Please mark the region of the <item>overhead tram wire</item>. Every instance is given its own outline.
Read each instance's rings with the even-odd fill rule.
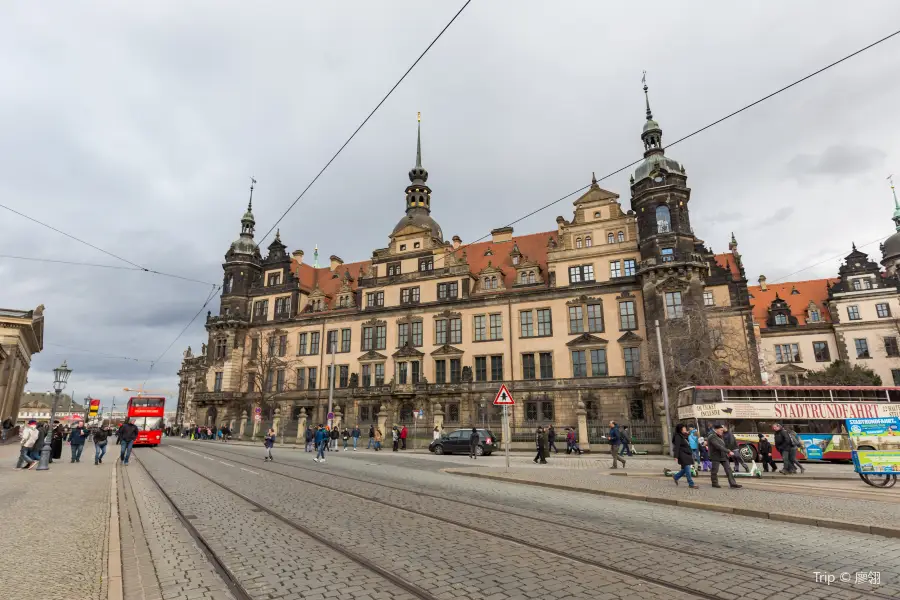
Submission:
[[[772,281],[771,284],[777,283],[797,274],[825,263],[835,260],[841,259],[846,256],[843,252],[842,254],[827,258],[782,276]],[[885,240],[893,234],[890,234],[860,245],[857,245],[856,248],[860,249]]]
[[[467,0],[454,15],[391,88],[334,154],[272,226],[259,240],[256,244],[257,249],[303,197],[342,152],[405,79],[473,0]]]
[[[670,148],[734,117],[782,93],[882,43],[900,35],[900,30],[897,30],[811,73],[716,120],[682,137],[667,145],[666,148]],[[556,204],[590,188],[593,182],[560,197],[520,217],[505,226],[510,227]],[[644,156],[596,179],[597,182],[605,180],[617,174],[638,164],[644,160]],[[450,254],[455,253],[469,246],[491,237],[491,232],[479,238],[452,250]],[[445,254],[434,258],[435,262],[445,257]]]
[[[136,267],[130,267],[114,265],[108,265],[93,263],[70,261],[51,259],[0,254],[0,259],[8,259],[61,264],[75,266],[86,266],[91,267],[112,269],[116,270],[137,271],[142,271],[143,269]]]

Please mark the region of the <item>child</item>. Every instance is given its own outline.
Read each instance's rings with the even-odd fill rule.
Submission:
[[[709,454],[709,450],[708,445],[705,438],[701,437],[698,439],[699,445],[699,449],[701,464],[701,471],[710,471],[712,465]]]
[[[272,451],[272,447],[274,446],[276,436],[274,429],[270,428],[267,433],[264,440],[265,452],[264,462],[267,461],[273,461]]]

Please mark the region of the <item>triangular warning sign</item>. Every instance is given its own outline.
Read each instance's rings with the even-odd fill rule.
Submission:
[[[515,403],[513,398],[511,394],[507,388],[504,383],[500,388],[493,402],[494,405],[514,405]]]

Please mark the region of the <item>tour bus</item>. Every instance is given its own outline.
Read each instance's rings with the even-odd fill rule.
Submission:
[[[900,387],[850,386],[689,386],[678,391],[676,402],[678,421],[697,428],[700,436],[706,436],[711,426],[717,422],[725,423],[736,436],[742,457],[746,460],[758,460],[758,434],[763,433],[773,446],[773,458],[780,459],[781,455],[774,447],[773,423],[780,423],[787,429],[796,431],[806,447],[798,451],[798,459],[838,461],[851,461],[851,450],[844,423],[847,418],[872,418],[900,416]],[[900,449],[900,437],[897,443],[898,449],[883,446],[894,442],[884,439],[854,436],[860,450]]]
[[[128,399],[126,416],[138,427],[139,433],[134,445],[158,446],[161,442],[164,425],[164,409],[165,397],[160,397],[139,396]]]

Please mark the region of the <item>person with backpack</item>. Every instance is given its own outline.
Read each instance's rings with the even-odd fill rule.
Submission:
[[[326,447],[329,443],[329,433],[325,427],[320,424],[315,434],[314,441],[317,451],[316,457],[314,457],[314,462],[325,462],[325,454]]]
[[[305,431],[305,452],[311,452],[315,451],[314,442],[315,433],[313,432],[312,428],[308,426]]]
[[[759,440],[757,447],[758,453],[765,472],[769,472],[769,467],[771,464],[772,472],[777,472],[777,467],[772,457],[772,446],[764,434],[758,434]]]
[[[620,457],[621,456],[627,453],[630,458],[632,455],[632,442],[629,430],[627,425],[622,428],[620,432],[621,446],[619,453]]]
[[[690,488],[695,490],[699,487],[694,483],[691,472],[694,462],[693,452],[688,441],[689,436],[686,425],[682,424],[678,424],[672,441],[675,458],[680,467],[679,471],[672,476],[677,487],[682,477],[686,478]]]
[[[566,446],[567,444],[566,453],[569,454],[574,452],[580,455],[584,454],[580,448],[576,440],[576,434],[574,428],[567,428],[566,439]]]
[[[698,432],[696,428],[691,428],[688,436],[688,440],[690,448],[691,448],[695,463],[701,462],[699,448],[699,437]]]
[[[780,423],[775,423],[772,427],[775,432],[775,446],[782,456],[783,461],[783,465],[781,473],[784,475],[791,474],[795,474],[797,470],[796,465],[796,451],[793,447],[790,435],[783,427]]]
[[[623,468],[627,462],[619,455],[618,451],[621,440],[619,427],[615,421],[609,421],[610,428],[608,434],[608,440],[610,447],[610,451],[613,463],[611,468],[616,469],[618,466],[618,462],[621,461]]]
[[[264,458],[264,462],[269,461],[273,461],[272,451],[276,438],[276,434],[274,429],[270,428],[267,433],[264,439],[265,454]]]

